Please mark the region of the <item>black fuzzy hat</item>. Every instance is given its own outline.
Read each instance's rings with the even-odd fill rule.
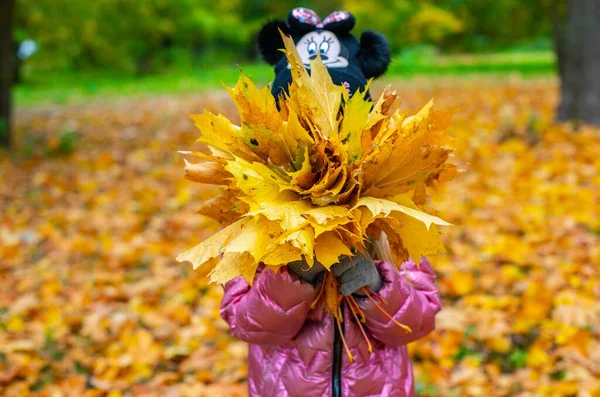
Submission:
[[[373,31],[364,31],[360,38],[360,43],[350,32],[355,24],[355,18],[351,13],[344,11],[336,11],[322,21],[314,11],[304,8],[295,8],[288,15],[287,22],[276,20],[270,21],[263,26],[257,37],[257,48],[262,57],[270,64],[275,66],[275,78],[271,87],[271,91],[277,99],[283,91],[287,92],[292,77],[287,60],[281,50],[284,46],[279,30],[293,38],[300,56],[306,67],[310,67],[309,60],[315,59],[319,53],[335,84],[346,86],[350,95],[359,90],[364,91],[368,79],[381,76],[386,70],[390,62],[390,51],[388,42],[385,36]]]

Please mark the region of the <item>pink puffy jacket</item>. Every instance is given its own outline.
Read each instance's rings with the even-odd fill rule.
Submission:
[[[399,271],[382,261],[375,261],[383,280],[379,294],[387,301],[387,305],[382,305],[395,320],[410,327],[413,332],[408,334],[388,319],[366,298],[356,298],[366,317],[365,329],[371,341],[373,352],[369,355],[367,345],[349,308],[344,308],[343,333],[356,362],[351,363],[346,356],[335,320],[320,307],[310,310],[311,302],[317,297],[318,289],[283,270],[276,274],[271,271],[259,271],[251,288],[241,276],[225,284],[225,293],[221,306],[221,315],[229,324],[234,336],[249,343],[249,393],[251,397],[305,397],[309,396],[328,397],[397,397],[414,396],[413,376],[406,344],[423,337],[432,331],[435,325],[434,316],[441,308],[438,293],[434,286],[435,275],[427,261],[422,259],[419,270],[413,261],[405,262]]]

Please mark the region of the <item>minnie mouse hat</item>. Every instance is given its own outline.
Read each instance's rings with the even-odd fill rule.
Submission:
[[[281,50],[284,46],[279,30],[292,37],[301,58],[306,68],[310,70],[310,62],[320,55],[335,84],[346,86],[350,95],[359,90],[364,91],[368,79],[379,77],[385,72],[390,62],[390,51],[388,42],[384,35],[368,30],[362,33],[359,42],[350,32],[355,24],[355,17],[347,11],[335,11],[323,20],[312,10],[305,8],[295,8],[288,14],[287,21],[275,20],[266,23],[259,32],[256,43],[259,52],[265,61],[274,66],[275,78],[271,87],[271,91],[278,101],[283,92],[287,92],[292,79],[289,64]]]

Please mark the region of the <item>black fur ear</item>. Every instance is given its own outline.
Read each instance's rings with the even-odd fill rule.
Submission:
[[[281,58],[284,54],[279,50],[285,47],[279,30],[280,30],[286,34],[290,34],[289,29],[285,22],[280,20],[273,20],[268,22],[263,26],[258,34],[256,41],[256,46],[258,51],[264,60],[271,65],[275,65]]]
[[[373,31],[368,30],[363,32],[360,39],[360,48],[357,57],[366,79],[378,77],[385,73],[391,60],[391,55],[388,41],[384,35]]]

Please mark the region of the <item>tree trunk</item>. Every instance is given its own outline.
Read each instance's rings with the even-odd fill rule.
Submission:
[[[14,59],[12,36],[12,27],[14,4],[14,0],[0,0],[0,146],[10,147],[11,141],[11,88],[13,80],[13,57]]]
[[[574,120],[600,125],[600,0],[568,0],[567,20],[564,32],[563,43],[557,42],[559,62],[559,69],[561,80],[561,103],[558,110],[558,121]],[[561,40],[560,34],[556,39]]]

